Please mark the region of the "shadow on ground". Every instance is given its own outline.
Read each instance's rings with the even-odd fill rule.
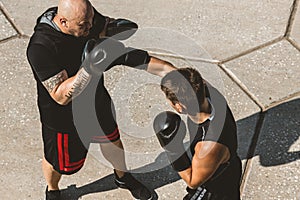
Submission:
[[[251,158],[255,156],[259,156],[261,165],[266,167],[280,165],[292,162],[300,159],[300,151],[290,150],[293,144],[299,139],[300,133],[300,98],[292,101],[282,104],[269,110],[265,113],[258,113],[243,119],[237,121],[238,129],[239,147],[238,151],[242,160]],[[114,184],[114,175],[112,174],[81,187],[77,188],[76,185],[72,185],[62,191],[63,199],[76,200],[80,197],[88,194],[102,192],[115,189],[118,187]],[[137,179],[142,181],[145,185],[151,189],[154,195],[154,199],[158,199],[155,189],[179,180],[178,174],[169,166],[160,169],[144,173],[133,174]],[[137,170],[141,171],[145,168],[151,169],[151,165],[155,166],[155,162],[160,162],[161,159],[166,159],[165,155],[160,154],[153,163],[152,163]]]
[[[155,163],[162,159],[166,159],[163,153],[157,157],[155,162],[136,170],[141,171],[149,171],[145,173],[134,173],[134,170],[132,175],[142,182],[150,189],[153,194],[153,200],[158,199],[158,195],[154,190],[165,185],[170,184],[176,181],[180,178],[178,174],[170,167],[172,166],[167,166],[163,168],[156,170],[150,172],[149,169],[154,169]],[[63,199],[70,200],[76,200],[85,195],[93,193],[103,192],[119,188],[114,184],[114,174],[109,175],[104,177],[86,185],[77,188],[76,185],[71,185],[66,189],[62,190],[62,195]],[[143,168],[148,169],[147,170],[143,170]]]
[[[248,159],[259,155],[260,164],[265,167],[286,164],[300,159],[300,151],[293,148],[293,147],[299,138],[300,134],[300,99],[295,99],[275,107],[262,114],[256,114],[244,119],[240,120],[237,122],[239,129],[239,152],[241,159]],[[255,130],[250,130],[255,132],[253,137],[249,137],[250,126],[256,121]],[[245,144],[249,143],[250,138],[252,142],[252,147],[250,147],[250,152],[246,149],[243,148]],[[251,148],[254,149],[255,146],[255,151],[251,152]]]

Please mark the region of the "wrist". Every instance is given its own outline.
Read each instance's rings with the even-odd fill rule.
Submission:
[[[167,154],[167,156],[173,169],[178,172],[188,169],[191,165],[191,161],[186,152],[180,153],[176,152],[166,152]]]

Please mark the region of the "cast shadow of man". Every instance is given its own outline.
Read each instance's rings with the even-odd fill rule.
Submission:
[[[260,164],[266,167],[271,166],[275,166],[289,163],[300,159],[300,150],[295,149],[298,144],[299,147],[300,125],[300,98],[284,103],[270,109],[263,115],[256,114],[241,120],[237,121],[239,132],[238,130],[239,146],[239,154],[242,159],[248,159],[259,155]],[[249,154],[248,149],[244,147],[249,145],[255,131],[259,134],[256,142],[255,150],[252,154]],[[261,124],[254,124],[257,122],[259,117],[262,117]],[[257,126],[262,126],[258,130]]]
[[[160,164],[165,162],[167,158],[165,153],[160,153],[154,162],[140,168],[133,170],[133,176],[144,183],[148,187],[152,193],[154,198],[151,199],[155,200],[159,198],[155,190],[155,189],[172,183],[180,179],[179,175],[173,170],[171,166],[168,165],[163,168]],[[103,192],[119,188],[114,184],[114,176],[115,175],[111,174],[81,187],[76,187],[76,185],[71,185],[66,189],[62,189],[62,199],[69,200],[77,200],[81,197],[88,194]],[[140,173],[134,173],[138,171]]]
[[[255,156],[259,156],[261,164],[264,166],[274,166],[289,163],[300,159],[300,151],[296,150],[290,150],[294,143],[299,139],[300,133],[300,98],[292,101],[282,104],[271,109],[264,115],[259,114],[259,113],[237,121],[239,146],[238,152],[241,159],[248,159]],[[133,175],[138,179],[142,181],[147,187],[151,189],[154,195],[154,199],[158,199],[155,189],[172,183],[180,179],[178,175],[169,165],[162,168],[156,167],[162,162],[167,160],[165,153],[160,153],[154,162],[140,168],[136,171],[147,171],[144,173],[137,173]],[[97,193],[117,189],[117,187],[114,183],[114,175],[111,174],[88,184],[77,188],[76,185],[72,185],[62,191],[63,199],[76,200],[85,195],[93,193]],[[249,154],[249,148],[256,130],[259,134],[258,141],[253,143],[256,144],[254,154]],[[258,121],[262,121],[261,128],[257,128],[260,122]],[[263,120],[258,119],[263,116]],[[157,169],[152,171],[148,169]],[[188,146],[187,142],[184,146]]]

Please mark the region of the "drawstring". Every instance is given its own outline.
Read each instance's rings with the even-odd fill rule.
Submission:
[[[202,126],[202,132],[203,130],[202,137],[202,141],[204,141],[206,134],[206,132],[204,126]]]

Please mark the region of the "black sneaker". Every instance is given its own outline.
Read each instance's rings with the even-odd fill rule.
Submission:
[[[48,187],[46,187],[46,191],[45,192],[46,196],[46,200],[61,200],[60,190],[58,190],[48,191]]]
[[[124,176],[121,178],[119,178],[114,169],[115,179],[115,184],[119,187],[124,189],[128,189],[131,193],[133,197],[137,200],[150,200],[152,199],[152,195],[150,191],[140,182],[133,177],[130,173],[125,172]]]

